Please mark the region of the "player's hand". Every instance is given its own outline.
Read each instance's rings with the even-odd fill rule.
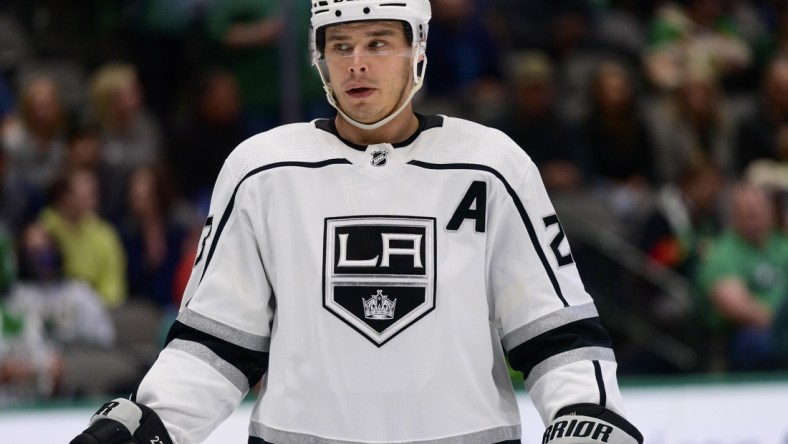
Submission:
[[[543,436],[543,444],[643,444],[643,438],[640,432],[627,420],[614,412],[595,404],[578,404],[561,409],[546,430]]]
[[[104,404],[93,416],[87,429],[78,436],[72,440],[70,444],[134,444],[141,443],[172,444],[169,434],[158,416],[153,410],[144,405],[125,399],[119,398]]]

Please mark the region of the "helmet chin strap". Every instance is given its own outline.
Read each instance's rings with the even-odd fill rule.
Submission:
[[[381,120],[374,123],[368,124],[358,121],[348,116],[341,108],[336,100],[332,89],[326,80],[322,70],[318,65],[318,71],[322,80],[328,101],[344,119],[357,128],[367,131],[375,130],[382,127],[390,122],[395,118],[406,108],[413,98],[423,85],[424,73],[426,69],[427,59],[425,54],[421,62],[421,73],[419,73],[419,65],[418,58],[424,52],[418,51],[414,56],[413,70],[414,84],[409,94],[398,109]]]

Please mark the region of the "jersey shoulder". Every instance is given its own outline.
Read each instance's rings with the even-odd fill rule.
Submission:
[[[427,152],[424,161],[445,164],[472,164],[494,170],[512,181],[516,181],[529,171],[534,165],[530,158],[522,148],[507,135],[500,130],[460,118],[444,117],[441,137],[436,142]]]
[[[225,167],[231,169],[235,177],[242,177],[250,171],[270,165],[285,162],[317,162],[323,160],[332,155],[332,150],[326,150],[324,144],[319,143],[319,134],[314,122],[303,122],[283,125],[250,137],[238,145],[227,158]]]

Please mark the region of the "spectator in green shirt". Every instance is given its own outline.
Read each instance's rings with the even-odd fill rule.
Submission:
[[[287,22],[284,14],[282,2],[273,0],[223,0],[211,3],[205,12],[205,28],[208,39],[213,45],[215,63],[228,68],[237,79],[242,99],[242,114],[246,136],[250,136],[283,123],[282,108],[283,101],[297,101],[300,115],[297,119],[310,119],[322,115],[327,111],[323,88],[318,76],[311,66],[308,49],[308,18],[310,11],[308,2],[294,2],[290,7],[294,17],[290,28],[286,28]],[[283,87],[284,83],[280,77],[280,46],[286,33],[292,34],[298,58],[294,63],[292,75],[297,77],[295,84],[299,90],[299,97],[289,97]]]
[[[730,370],[759,370],[772,368],[774,364],[774,348],[772,330],[776,312],[788,299],[788,236],[778,230],[775,223],[775,213],[772,202],[764,190],[753,185],[739,184],[732,190],[729,220],[730,226],[718,239],[701,265],[699,276],[700,286],[711,307],[709,319],[712,325],[726,333],[727,341],[727,362]]]

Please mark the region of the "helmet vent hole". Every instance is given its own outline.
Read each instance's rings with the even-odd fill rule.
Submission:
[[[363,14],[368,14],[370,13],[370,9],[369,7],[365,7],[363,11],[365,13]]]
[[[342,11],[338,10],[335,13],[336,16],[339,17],[342,15]]]

